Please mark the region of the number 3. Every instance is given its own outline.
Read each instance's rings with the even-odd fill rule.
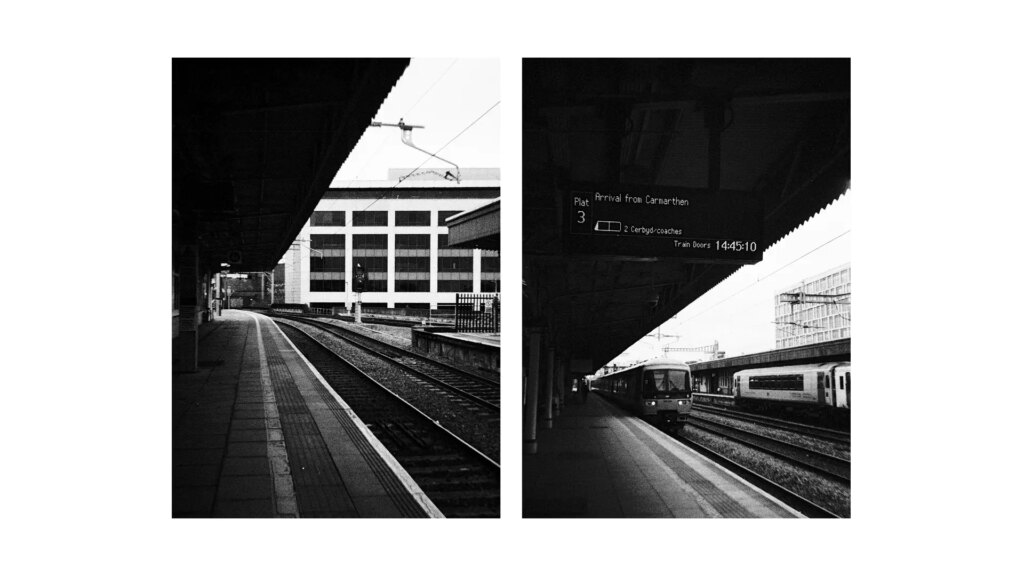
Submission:
[[[577,224],[581,224],[585,222],[585,215],[586,215],[585,211],[577,211],[578,217]]]

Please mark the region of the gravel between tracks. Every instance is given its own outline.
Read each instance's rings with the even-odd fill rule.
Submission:
[[[400,347],[407,350],[413,350],[411,342],[411,327],[369,324],[357,324],[332,318],[317,318],[317,320],[325,321],[329,323],[364,335],[369,336],[391,345]]]
[[[725,456],[836,514],[842,517],[850,517],[850,490],[839,483],[819,476],[790,464],[767,457],[760,451],[731,442],[715,435],[691,428],[686,428],[683,434],[685,438],[707,447]]]
[[[356,332],[410,352],[416,354],[424,355],[424,351],[414,348],[411,341],[412,328],[385,325],[363,324],[356,324],[338,319],[328,318],[317,318],[317,320],[325,321],[340,328]],[[460,366],[462,370],[493,381],[497,376],[492,373],[487,373],[471,366]],[[453,364],[452,360],[438,357],[438,361],[449,365]],[[409,335],[403,337],[403,334]]]
[[[694,415],[712,422],[718,423],[801,446],[820,452],[845,459],[850,459],[850,450],[848,444],[808,437],[797,432],[788,431],[760,424],[736,419],[721,415],[695,411]]]
[[[414,377],[390,363],[369,354],[347,343],[339,341],[337,337],[322,329],[289,319],[275,318],[277,322],[294,327],[308,334],[354,364],[424,413],[495,461],[500,463],[500,423],[498,418],[485,418],[471,412],[463,406],[451,401],[449,397],[441,396]]]

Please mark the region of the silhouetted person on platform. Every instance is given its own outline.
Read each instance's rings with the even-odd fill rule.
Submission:
[[[583,403],[585,404],[587,400],[587,396],[589,391],[589,385],[585,380],[580,383],[580,389]]]

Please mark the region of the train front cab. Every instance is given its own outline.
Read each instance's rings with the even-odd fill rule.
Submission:
[[[642,416],[652,423],[672,429],[678,429],[684,426],[692,407],[692,392],[689,369],[673,366],[653,366],[643,369],[640,405]]]

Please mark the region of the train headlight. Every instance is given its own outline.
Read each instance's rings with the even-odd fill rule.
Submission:
[[[656,401],[647,401],[646,404],[648,406],[654,406],[656,405]]]
[[[686,401],[680,400],[678,401],[678,405],[684,405]]]

